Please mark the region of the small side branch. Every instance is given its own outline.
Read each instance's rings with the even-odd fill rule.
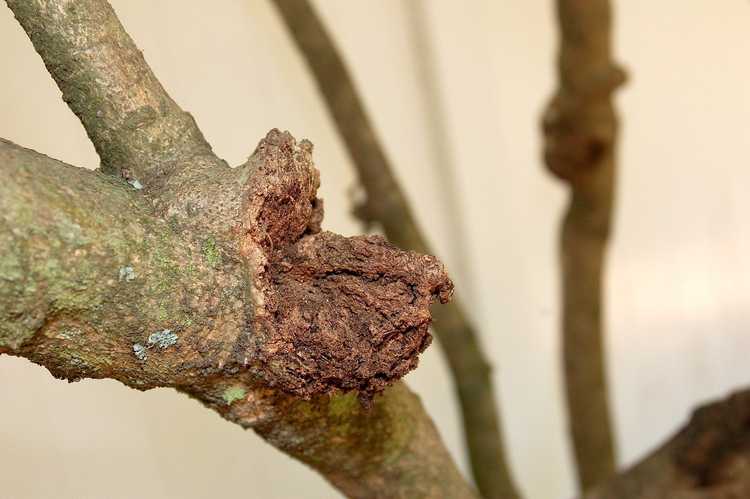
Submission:
[[[111,6],[104,0],[79,0],[67,2],[48,0],[7,0],[8,5],[28,35],[63,94],[63,99],[82,122],[100,157],[102,170],[109,174],[125,177],[136,185],[141,185],[151,192],[155,192],[173,175],[182,169],[199,170],[220,164],[191,116],[180,108],[166,92],[117,18]]]
[[[611,222],[615,177],[615,157],[617,122],[610,94],[624,81],[624,74],[611,59],[611,8],[608,0],[582,2],[575,0],[557,0],[558,20],[560,25],[559,88],[544,114],[545,160],[550,171],[570,185],[570,202],[562,224],[560,255],[562,271],[563,322],[562,333],[564,372],[570,427],[580,486],[585,490],[609,476],[615,469],[615,447],[609,410],[602,323],[603,269]]]
[[[317,14],[307,0],[273,0],[289,32],[305,59],[327,104],[336,126],[353,161],[366,195],[365,201],[356,208],[355,214],[367,224],[377,223],[382,226],[389,240],[400,247],[428,254],[432,253],[417,223],[407,200],[393,173],[391,165],[368,118],[353,81],[335,45]],[[434,328],[450,366],[462,411],[463,425],[474,477],[483,497],[512,499],[519,496],[505,459],[500,417],[495,401],[490,366],[481,349],[478,337],[463,308],[455,301],[434,311]]]

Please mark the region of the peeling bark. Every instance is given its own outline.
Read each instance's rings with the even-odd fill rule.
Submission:
[[[367,225],[380,224],[389,240],[398,246],[422,253],[431,252],[366,113],[353,81],[336,47],[315,11],[306,0],[273,0],[293,39],[304,57],[326,102],[335,124],[353,161],[366,195],[365,201],[355,209],[355,214]],[[483,497],[512,499],[519,496],[505,458],[499,411],[496,407],[490,362],[484,357],[477,333],[461,304],[454,300],[451,304],[434,310],[434,329],[450,367],[461,408],[464,432],[474,477]]]
[[[745,390],[736,393],[726,399],[709,404],[696,410],[688,423],[669,440],[637,464],[584,495],[586,499],[738,499],[750,497],[750,391]]]
[[[584,491],[614,473],[616,462],[614,441],[609,410],[602,320],[603,272],[606,249],[610,231],[615,181],[615,160],[617,121],[611,95],[624,80],[624,73],[611,59],[611,8],[608,0],[585,2],[577,0],[557,0],[558,16],[561,34],[558,66],[560,83],[558,91],[546,109],[543,121],[545,143],[544,158],[549,171],[570,185],[570,202],[562,223],[560,250],[563,310],[562,337],[565,385],[570,429],[580,485]]]

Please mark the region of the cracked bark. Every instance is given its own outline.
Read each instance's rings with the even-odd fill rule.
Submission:
[[[750,497],[750,390],[742,390],[725,399],[708,404],[696,410],[688,423],[665,443],[635,465],[585,494],[584,499],[737,499]]]
[[[557,0],[557,12],[560,29],[559,88],[545,111],[543,122],[545,144],[544,157],[548,170],[570,185],[570,201],[562,223],[560,251],[563,308],[562,333],[564,372],[569,424],[577,467],[579,485],[584,491],[614,473],[616,462],[615,447],[609,409],[602,318],[603,272],[607,243],[610,231],[615,182],[615,160],[617,121],[611,95],[624,80],[624,73],[611,59],[611,8],[608,0],[585,2],[574,0]]]
[[[0,186],[0,241],[5,250],[0,260],[0,353],[22,356],[48,368],[54,376],[67,379],[111,377],[139,390],[163,385],[180,389],[242,427],[253,428],[274,445],[315,468],[344,493],[352,497],[474,497],[474,492],[458,473],[424,409],[398,379],[416,365],[418,355],[429,343],[430,302],[449,299],[453,288],[437,258],[400,251],[379,237],[344,237],[321,231],[322,205],[315,195],[320,180],[312,161],[312,145],[273,129],[245,164],[233,169],[214,155],[192,119],[167,96],[105,0],[8,2],[95,145],[103,164],[97,173],[75,168],[5,141],[0,142],[0,166],[6,179]]]
[[[289,32],[309,67],[353,162],[367,198],[354,212],[367,225],[377,223],[381,225],[388,239],[398,246],[422,253],[431,252],[368,118],[353,81],[334,43],[314,9],[307,0],[272,0]],[[470,322],[461,304],[454,300],[451,304],[434,310],[434,329],[452,373],[456,393],[460,402],[464,433],[474,478],[483,498],[514,498],[519,496],[504,455],[500,415],[496,407],[490,364],[483,354],[475,328]]]

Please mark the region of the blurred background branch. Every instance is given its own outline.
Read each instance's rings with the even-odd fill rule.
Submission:
[[[570,429],[581,490],[586,490],[615,472],[616,454],[608,399],[602,311],[604,264],[611,224],[615,185],[617,120],[610,94],[625,80],[624,72],[613,63],[611,52],[611,7],[608,0],[579,1],[575,0],[557,0],[557,12],[560,34],[558,67],[559,86],[543,117],[544,142],[544,158],[548,169],[570,186],[569,203],[562,222],[560,248],[563,311],[562,340],[565,385]]]

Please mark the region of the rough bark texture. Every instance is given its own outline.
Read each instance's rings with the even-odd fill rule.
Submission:
[[[315,197],[319,182],[309,141],[296,142],[290,134],[272,129],[245,164],[231,170],[211,152],[191,118],[168,98],[105,0],[58,0],[8,2],[95,143],[103,164],[99,172],[71,167],[5,141],[0,142],[0,244],[0,353],[23,356],[48,368],[55,376],[71,380],[110,377],[138,389],[173,386],[246,428],[255,428],[273,444],[310,464],[344,492],[354,497],[392,496],[411,490],[411,497],[473,497],[473,491],[459,475],[422,408],[403,386],[386,389],[417,364],[417,356],[429,343],[430,302],[449,299],[453,288],[437,258],[398,250],[380,237],[344,237],[321,231],[322,203]]]
[[[293,456],[323,472],[326,478],[349,497],[376,498],[475,498],[475,493],[460,476],[443,446],[431,421],[421,416],[423,409],[418,398],[401,383],[397,383],[380,397],[376,398],[371,409],[364,408],[352,395],[339,397],[331,400],[321,399],[310,403],[288,398],[288,405],[275,403],[278,418],[256,425],[256,431],[273,444]]]
[[[366,193],[366,199],[354,213],[367,224],[377,223],[381,225],[389,240],[398,246],[422,253],[431,253],[369,120],[352,79],[336,47],[317,14],[307,0],[273,0],[291,35],[305,59],[327,104],[332,117],[354,163],[361,183]],[[495,401],[490,365],[483,355],[477,334],[461,305],[456,301],[433,312],[435,319],[434,328],[451,369],[462,412],[464,431],[474,477],[482,495],[488,498],[513,498],[519,496],[505,459],[500,418]]]
[[[242,243],[240,250],[250,264],[253,286],[255,332],[249,344],[254,357],[261,360],[269,381],[291,392],[306,396],[335,389],[357,389],[365,399],[416,367],[417,356],[429,343],[429,304],[435,297],[447,302],[453,287],[446,278],[442,265],[433,257],[401,252],[378,236],[346,238],[327,232],[317,233],[322,215],[320,202],[314,198],[318,183],[318,173],[311,161],[312,145],[304,140],[299,146],[289,134],[272,132],[260,145],[248,164],[250,182],[241,208],[244,214],[239,232]]]
[[[562,223],[561,248],[563,314],[562,337],[565,382],[570,426],[580,485],[584,491],[609,476],[615,469],[616,458],[608,402],[602,319],[602,289],[605,252],[610,231],[615,181],[615,163],[617,120],[611,98],[612,91],[624,81],[624,73],[611,60],[611,9],[608,0],[583,1],[577,0],[557,0],[560,29],[559,88],[544,114],[545,160],[550,171],[570,185],[570,202]]]
[[[696,410],[688,424],[668,441],[633,467],[595,488],[585,495],[585,499],[740,499],[750,497],[750,391],[744,390],[736,393],[724,400],[709,404]]]
[[[167,222],[153,216],[144,205],[144,196],[120,179],[66,165],[3,140],[0,144],[0,165],[4,180],[0,185],[0,314],[0,350],[24,356],[47,367],[55,376],[71,379],[112,377],[135,387],[177,386],[204,374],[214,374],[233,357],[234,346],[247,333],[245,296],[247,292],[242,262],[225,257],[218,263],[205,248],[211,239],[192,233],[178,234]],[[161,342],[148,340],[153,334],[165,339]]]

